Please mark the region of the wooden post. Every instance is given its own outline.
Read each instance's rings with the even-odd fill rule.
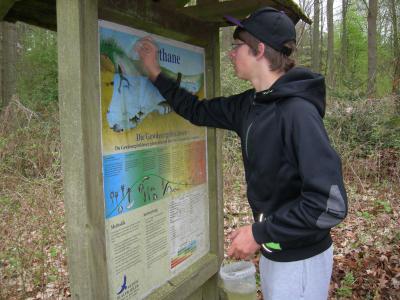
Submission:
[[[104,205],[102,185],[101,142],[99,80],[98,21],[97,13],[98,9],[97,0],[57,0],[57,9],[59,84],[60,124],[62,147],[62,163],[64,178],[64,192],[67,226],[67,237],[68,259],[72,299],[108,299],[108,285],[106,269],[106,259],[104,217]]]
[[[221,265],[224,255],[224,230],[223,207],[223,191],[222,168],[222,149],[223,131],[218,129],[208,129],[209,161],[209,171],[211,176],[209,176],[210,206],[210,243],[211,251],[217,255],[218,259],[218,266]],[[206,64],[207,86],[207,97],[212,98],[220,95],[220,52],[219,27],[215,26],[210,34],[209,42],[206,48]],[[203,299],[219,299],[218,282],[218,271],[213,277],[209,279],[203,287]],[[197,5],[218,3],[218,1],[212,0],[198,0]]]
[[[222,155],[222,149],[223,131],[219,129],[214,129],[208,128],[208,157],[209,175],[210,219],[210,244],[211,252],[216,254],[218,258],[218,266],[221,265],[224,255],[224,228],[223,205]],[[207,97],[212,98],[220,95],[220,55],[219,28],[215,27],[210,35],[210,39],[209,44],[206,48],[206,64],[207,86]],[[203,299],[219,299],[218,280],[218,272],[203,285]]]

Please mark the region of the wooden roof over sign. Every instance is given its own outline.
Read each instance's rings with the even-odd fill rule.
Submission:
[[[248,14],[261,7],[268,6],[274,7],[285,12],[296,23],[300,20],[310,24],[311,20],[306,16],[300,8],[294,1],[290,0],[230,0],[232,1],[214,2],[179,8],[178,11],[184,14],[203,21],[218,23],[221,27],[226,25],[223,18],[224,15],[230,15],[240,19],[245,18]]]
[[[222,17],[228,14],[240,19],[244,17],[256,9],[265,6],[271,6],[284,11],[290,16],[296,24],[300,19],[307,23],[311,23],[311,21],[302,11],[297,4],[290,0],[233,0],[220,2],[218,1],[197,1],[199,4],[188,6],[189,0],[143,0],[139,1],[131,0],[99,0],[99,4],[100,18],[102,9],[111,10],[121,8],[128,8],[127,14],[129,14],[129,8],[137,14],[140,13],[140,8],[144,6],[146,11],[169,11],[171,17],[176,17],[196,21],[202,23],[211,23],[220,26],[227,26]],[[56,20],[56,0],[1,0],[0,5],[0,20],[12,22],[21,21],[30,24],[49,29],[56,30],[57,25]]]

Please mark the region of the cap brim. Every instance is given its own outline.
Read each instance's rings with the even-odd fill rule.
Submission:
[[[229,23],[233,24],[242,28],[244,28],[243,24],[237,19],[231,16],[227,15],[224,16],[224,17]]]

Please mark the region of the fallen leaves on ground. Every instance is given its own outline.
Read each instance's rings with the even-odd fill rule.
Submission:
[[[66,299],[70,296],[66,257],[64,211],[60,178],[48,178],[28,179],[7,169],[2,171],[3,176],[0,187],[0,299],[14,300],[19,299]],[[330,299],[400,299],[400,217],[400,185],[389,181],[381,181],[377,185],[358,179],[348,179],[347,187],[350,207],[346,220],[332,231],[335,249],[334,264],[330,293]],[[238,142],[231,139],[229,148],[224,148],[224,231],[226,236],[234,229],[254,222],[246,198],[246,189],[243,168],[239,152],[228,150],[233,148],[240,149]],[[224,239],[225,254],[230,242]],[[252,260],[258,268],[258,256]],[[258,299],[262,299],[261,291],[258,291]]]
[[[352,177],[346,185],[349,201],[349,213],[344,222],[332,230],[332,235],[334,242],[334,264],[329,299],[400,299],[400,186],[390,182],[380,182],[376,185],[363,181],[362,185]],[[225,147],[223,152],[225,165],[224,182],[224,227],[225,237],[235,228],[252,223],[253,219],[246,197],[246,187],[240,158],[235,157],[231,150],[232,145],[238,142],[228,137],[231,147]],[[225,238],[225,253],[229,246],[229,241]],[[258,291],[258,300],[263,299],[260,291]],[[258,268],[258,258],[254,258],[254,262]],[[240,145],[236,144],[235,148],[240,149]]]

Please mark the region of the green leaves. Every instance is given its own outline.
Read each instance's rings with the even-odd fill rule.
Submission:
[[[355,280],[352,272],[347,272],[349,273],[346,273],[343,279],[340,284],[342,285],[336,290],[337,295],[341,297],[351,297],[352,295],[352,285],[354,284]]]
[[[376,200],[374,204],[375,208],[378,212],[382,212],[386,213],[391,214],[393,211],[392,207],[389,201],[381,200]]]

